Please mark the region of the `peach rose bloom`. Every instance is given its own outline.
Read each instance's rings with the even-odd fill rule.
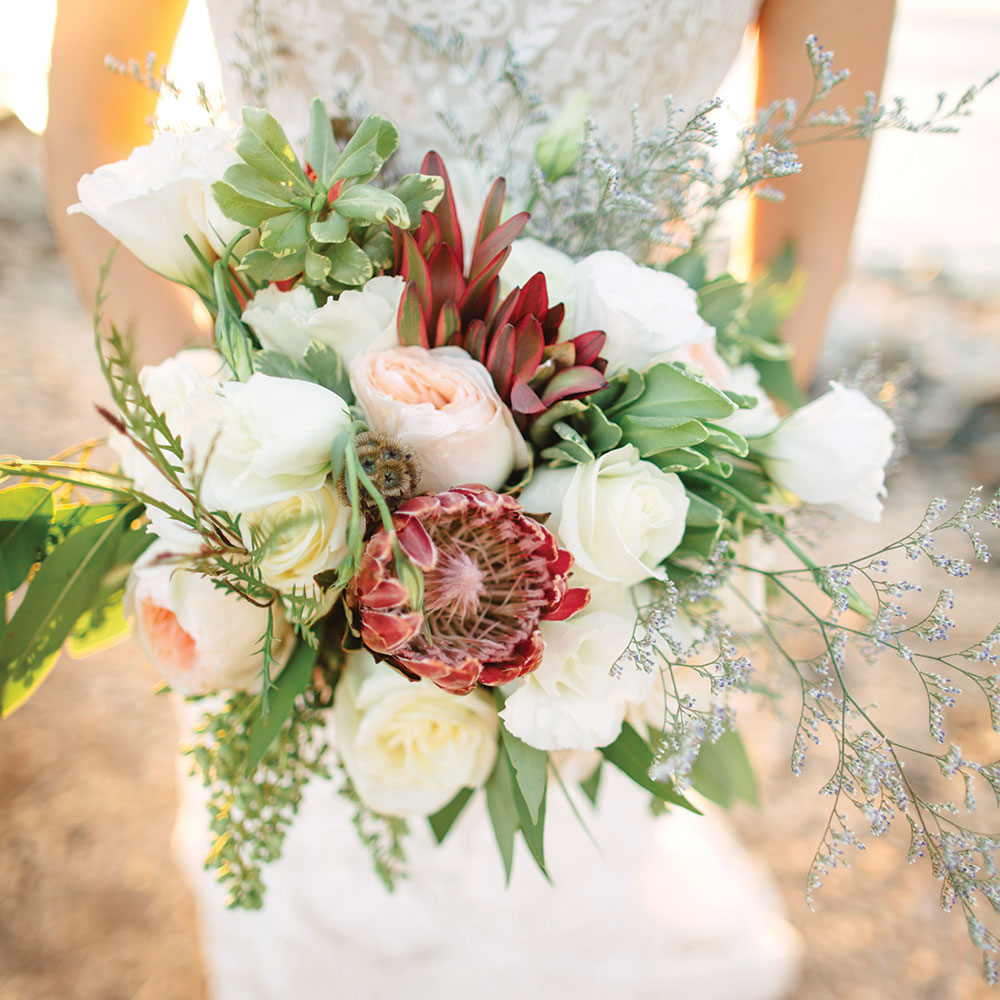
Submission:
[[[134,640],[174,691],[187,695],[203,695],[222,690],[255,690],[260,688],[261,643],[267,624],[267,610],[216,587],[207,577],[187,569],[176,560],[163,558],[177,551],[163,540],[155,542],[135,565],[127,583],[124,599],[125,612],[133,618]],[[288,627],[278,613],[275,619],[275,652]]]
[[[414,447],[423,465],[421,492],[441,492],[457,485],[478,483],[496,491],[501,488],[513,470],[529,464],[529,450],[516,426],[512,414],[499,397],[488,370],[460,348],[397,347],[385,351],[356,357],[350,367],[351,384],[371,429],[399,437]]]

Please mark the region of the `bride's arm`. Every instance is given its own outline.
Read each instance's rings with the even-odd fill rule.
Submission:
[[[114,241],[91,220],[82,215],[66,216],[66,207],[75,202],[78,177],[102,164],[126,157],[136,145],[150,142],[152,135],[146,120],[155,112],[156,96],[140,85],[104,68],[105,55],[143,60],[152,51],[165,63],[168,58],[188,0],[160,0],[141,2],[126,0],[58,0],[49,84],[49,119],[45,135],[49,209],[52,223],[73,271],[86,306],[94,301],[100,267]],[[154,361],[173,353],[193,337],[197,328],[191,310],[195,300],[184,289],[145,269],[127,250],[118,250],[108,287],[107,315],[122,327],[134,325],[141,360]]]
[[[844,276],[852,232],[869,152],[869,141],[850,140],[803,149],[803,172],[776,184],[787,196],[782,203],[755,202],[752,212],[751,251],[753,262],[770,262],[790,240],[795,244],[797,264],[805,271],[806,285],[801,304],[782,329],[784,338],[797,348],[793,366],[801,383],[807,384],[813,374],[834,292]],[[865,91],[880,91],[894,14],[894,0],[839,0],[765,0],[759,21],[757,107],[791,95],[804,102],[810,92],[811,80],[803,42],[809,33],[815,34],[823,46],[835,52],[835,67],[850,67],[851,77],[831,94],[830,103],[853,110],[862,104]]]

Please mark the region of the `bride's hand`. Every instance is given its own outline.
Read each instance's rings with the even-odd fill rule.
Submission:
[[[186,6],[186,0],[134,3],[127,0],[58,0],[49,84],[49,117],[45,137],[49,210],[52,224],[75,275],[86,308],[94,303],[100,267],[115,242],[91,220],[82,215],[66,216],[66,208],[77,200],[75,187],[80,176],[102,164],[126,157],[136,145],[148,143],[153,137],[147,121],[155,112],[156,96],[136,82],[128,81],[105,68],[105,56],[142,59],[152,51],[166,64]],[[192,311],[197,302],[187,290],[148,271],[128,252],[120,248],[110,275],[105,315],[123,329],[134,328],[138,356],[144,362],[159,361],[196,339],[200,332]]]

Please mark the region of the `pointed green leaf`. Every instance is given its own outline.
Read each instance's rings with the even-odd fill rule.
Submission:
[[[339,155],[339,151],[335,141],[332,127],[326,107],[320,97],[315,97],[310,107],[310,124],[306,150],[306,159],[322,186],[327,189],[332,183],[334,167]]]
[[[276,206],[268,203],[251,199],[241,194],[224,181],[215,181],[211,187],[212,195],[222,212],[229,218],[248,226],[257,227],[269,218],[289,210],[287,205]]]
[[[18,485],[0,491],[0,595],[7,595],[22,584],[39,556],[41,547],[48,533],[55,512],[50,488],[31,485]]]
[[[602,774],[602,762],[600,760],[590,776],[580,783],[581,788],[593,805],[597,806],[597,796],[599,791]]]
[[[662,363],[654,366],[644,373],[644,387],[640,396],[624,406],[619,402],[614,409],[614,415],[618,416],[623,410],[632,416],[721,419],[733,413],[737,407],[725,394],[694,375],[673,364]]]
[[[355,219],[364,224],[386,221],[400,228],[410,229],[411,221],[404,203],[389,191],[367,185],[359,184],[347,188],[336,200],[333,206],[336,212],[350,219]]]
[[[496,765],[485,786],[487,807],[494,833],[504,866],[507,884],[509,885],[512,870],[514,843],[519,824],[514,798],[515,784],[513,773],[503,748],[499,747]]]
[[[691,783],[696,791],[725,808],[730,808],[735,801],[742,800],[754,805],[759,805],[759,798],[757,778],[740,735],[734,731],[727,731],[714,743],[705,743],[694,762],[691,772]]]
[[[303,357],[303,365],[312,381],[335,393],[348,403],[352,403],[354,398],[346,368],[338,352],[330,345],[314,340],[308,346]]]
[[[309,232],[313,239],[320,243],[341,243],[347,238],[350,226],[348,220],[343,216],[334,212],[325,220],[312,222],[309,227]]]
[[[501,736],[504,747],[514,769],[517,783],[526,804],[532,822],[537,822],[539,809],[544,799],[547,785],[548,757],[546,752],[532,747],[510,733],[501,722]]]
[[[130,634],[130,627],[124,611],[123,600],[123,590],[117,590],[108,599],[83,614],[74,627],[66,642],[66,651],[71,657],[79,659],[108,649],[128,638]]]
[[[357,178],[362,184],[374,176],[395,150],[398,144],[398,130],[387,118],[374,114],[368,116],[361,124],[342,152],[335,166],[332,181],[348,178]]]
[[[718,332],[725,331],[747,299],[749,286],[738,281],[729,274],[724,274],[714,280],[703,285],[698,292],[698,311],[704,320]]]
[[[474,790],[470,788],[462,788],[450,802],[436,813],[428,817],[432,832],[438,844],[443,842],[455,822],[465,807],[472,795]]]
[[[689,507],[686,519],[686,525],[693,527],[714,527],[722,521],[722,511],[717,507],[689,489],[687,495],[689,502]]]
[[[123,536],[143,509],[138,505],[130,505],[108,520],[92,524],[72,533],[52,550],[34,575],[22,601],[11,620],[4,627],[3,640],[0,644],[0,715],[7,715],[20,705],[37,687],[52,668],[62,644],[79,618],[93,605],[106,575],[113,567]]]
[[[649,769],[653,760],[653,751],[645,739],[628,723],[624,723],[619,737],[610,745],[601,749],[603,757],[642,787],[653,793],[660,800],[677,805],[699,814],[699,810],[678,793],[670,783],[654,781],[649,777]]]
[[[267,179],[279,184],[289,185],[296,193],[309,196],[313,190],[280,124],[264,108],[243,108],[243,125],[238,134],[235,150],[243,160],[258,171]]]
[[[291,254],[304,247],[309,237],[308,215],[305,211],[297,209],[268,219],[261,228],[260,239],[260,246],[278,258]]]
[[[704,441],[706,445],[718,448],[745,458],[749,451],[748,443],[743,436],[729,429],[706,421],[704,425],[709,434]]]
[[[266,716],[261,713],[255,714],[250,725],[247,762],[245,772],[248,777],[253,775],[261,759],[288,717],[295,699],[305,688],[312,678],[313,670],[319,651],[302,638],[298,638],[268,697],[268,712]]]
[[[514,780],[512,792],[520,830],[531,853],[540,870],[547,880],[550,880],[545,864],[544,849],[544,829],[546,813],[546,800],[544,787],[536,815],[532,814],[518,783],[514,766],[504,749],[503,756]]]
[[[254,370],[262,374],[283,378],[295,378],[307,381],[311,381],[308,373],[302,364],[290,357],[275,351],[257,351],[253,360]]]

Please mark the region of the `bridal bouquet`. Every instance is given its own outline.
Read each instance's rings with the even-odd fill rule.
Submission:
[[[262,905],[262,865],[276,858],[310,776],[334,777],[357,806],[357,826],[387,884],[399,874],[407,818],[426,817],[441,841],[472,795],[484,794],[508,878],[518,835],[544,872],[546,796],[573,776],[596,803],[602,767],[617,767],[650,793],[657,807],[695,808],[684,795],[690,786],[721,803],[754,796],[753,774],[733,726],[732,692],[749,688],[752,668],[740,636],[762,636],[783,651],[802,704],[792,766],[827,729],[839,745],[839,764],[825,789],[836,801],[810,884],[855,840],[844,811],[851,802],[877,835],[900,815],[987,954],[997,943],[974,913],[975,896],[998,901],[994,836],[974,832],[909,781],[901,745],[881,730],[843,677],[848,643],[896,652],[925,683],[934,738],[963,678],[986,693],[996,722],[1000,684],[993,647],[1000,630],[957,654],[926,654],[915,642],[948,637],[948,590],[916,626],[906,623],[888,558],[898,553],[964,576],[969,564],[934,547],[941,532],[965,532],[985,559],[977,523],[1000,524],[1000,502],[971,499],[949,520],[935,503],[913,534],[862,560],[818,567],[795,529],[795,512],[807,503],[878,521],[894,423],[861,389],[837,381],[811,404],[797,398],[776,328],[794,300],[797,280],[787,260],[755,285],[708,274],[692,222],[695,184],[712,211],[740,191],[795,170],[794,131],[805,123],[844,131],[842,118],[775,107],[745,133],[742,163],[717,179],[700,151],[713,138],[706,105],[682,127],[635,137],[632,153],[615,154],[571,106],[539,138],[529,212],[509,210],[504,180],[494,180],[473,202],[469,167],[428,152],[418,174],[394,170],[397,130],[387,118],[371,114],[339,142],[323,102],[315,100],[303,156],[265,109],[244,109],[242,128],[167,135],[81,180],[79,210],[93,217],[157,272],[196,291],[214,321],[215,344],[136,371],[123,335],[97,317],[98,345],[114,408],[104,411],[118,471],[95,468],[89,449],[45,462],[3,461],[2,473],[26,481],[0,490],[2,711],[11,712],[47,675],[65,642],[81,653],[131,633],[171,690],[206,705],[191,759],[209,787],[214,865],[240,907]],[[954,745],[946,752],[913,750],[938,762],[943,773],[1000,787],[1000,767],[966,760]],[[797,613],[822,641],[819,653],[801,661],[782,646],[778,600],[785,625]],[[892,116],[873,104],[847,123],[864,135]],[[836,83],[827,54],[812,47],[820,98]],[[781,569],[753,541],[766,536],[792,557]]]

